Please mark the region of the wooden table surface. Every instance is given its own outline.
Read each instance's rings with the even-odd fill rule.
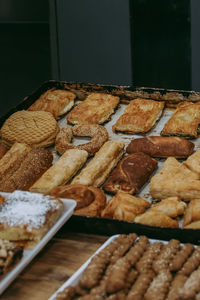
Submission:
[[[58,233],[32,261],[7,289],[1,296],[0,299],[11,300],[15,299],[24,300],[46,300],[89,258],[109,237],[107,236],[100,236],[88,234],[67,232],[65,232]]]

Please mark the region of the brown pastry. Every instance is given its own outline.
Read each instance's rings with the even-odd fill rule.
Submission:
[[[103,184],[105,180],[108,176],[111,171],[115,166],[116,165],[123,154],[124,144],[123,142],[114,140],[112,141],[107,141],[100,149],[95,155],[94,157],[82,171],[73,179],[72,184],[81,184],[85,185],[98,187]]]
[[[120,98],[109,94],[99,93],[90,93],[92,94],[88,95],[86,99],[80,103],[68,114],[67,119],[68,123],[71,124],[77,125],[78,124],[101,124],[107,121],[114,112],[114,111],[118,104],[120,100]]]
[[[137,99],[133,100],[132,100],[127,107],[124,112],[117,121],[112,127],[113,131],[119,131],[133,133],[143,133],[147,132],[154,126],[156,122],[160,117],[162,113],[164,106],[164,102],[161,102],[152,100],[148,100],[140,98]]]
[[[52,114],[56,119],[60,116],[66,113],[72,108],[74,104],[74,100],[76,97],[76,95],[69,91],[53,88],[49,90],[48,90],[39,97],[28,109],[30,111],[46,111],[52,113]]]
[[[9,149],[8,147],[1,142],[0,143],[0,159],[6,154]]]
[[[68,198],[73,199],[77,202],[77,206],[75,208],[74,214],[76,215],[91,216],[99,216],[106,203],[106,196],[103,191],[95,187],[90,186],[86,186],[79,184],[70,184],[72,185],[68,185],[56,187],[51,190],[49,194],[59,198]]]
[[[18,111],[12,114],[4,123],[1,129],[1,134],[3,143],[11,147],[15,142],[28,144],[32,147],[45,147],[49,146],[53,144],[56,136],[59,131],[58,125],[55,119],[51,113],[43,111],[29,111],[21,110],[23,111]]]
[[[10,176],[5,176],[0,183],[0,191],[7,192],[12,192],[16,190],[28,190],[39,177],[52,165],[53,158],[52,154],[49,150],[42,148],[34,148],[30,150],[17,169],[10,174]]]
[[[86,161],[88,156],[88,154],[86,151],[77,149],[73,149],[69,150],[66,150],[64,154],[58,159],[54,165],[50,168],[30,187],[30,191],[33,192],[39,192],[44,194],[48,194],[51,190],[53,188],[66,183],[70,180],[83,165]]]
[[[136,216],[134,222],[148,225],[152,226],[167,227],[179,227],[178,221],[174,220],[167,215],[161,212],[157,211],[150,210],[140,215]]]
[[[118,219],[133,222],[136,216],[142,213],[146,210],[146,208],[150,207],[150,204],[146,201],[141,198],[132,196],[132,195],[122,192],[118,191],[114,197],[109,201],[104,209],[101,214],[101,217],[104,217]]]
[[[177,108],[171,117],[164,126],[164,127],[161,132],[162,137],[163,136],[173,136],[171,135],[181,136],[187,138],[197,138],[199,131],[198,133],[198,128],[200,121],[200,102],[196,103],[188,102],[183,102],[185,103],[180,103],[177,107]]]
[[[58,134],[56,138],[55,145],[56,150],[61,154],[62,154],[68,149],[79,149],[87,151],[90,156],[95,154],[108,139],[108,133],[106,129],[102,126],[97,124],[84,124],[80,125],[77,125],[72,128],[62,128]],[[76,136],[87,136],[91,137],[91,141],[87,143],[79,145],[73,145],[71,142],[73,135]]]
[[[150,136],[148,137],[135,139],[131,141],[126,149],[126,152],[130,154],[138,152],[142,152],[147,154],[153,157],[158,157],[165,158],[170,156],[178,158],[185,158],[192,154],[194,148],[194,144],[184,138],[178,137],[168,137],[154,136]]]
[[[157,167],[157,161],[146,154],[142,153],[143,152],[138,152],[124,157],[120,162],[107,181],[104,185],[103,189],[108,192],[115,193],[118,191],[123,191],[131,194],[138,193],[141,187],[146,183],[150,176]]]

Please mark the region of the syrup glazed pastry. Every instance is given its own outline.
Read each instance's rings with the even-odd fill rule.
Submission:
[[[127,221],[132,222],[133,222],[136,216],[142,213],[148,208],[150,207],[150,204],[146,201],[141,198],[132,196],[132,195],[122,192],[118,191],[114,197],[110,200],[109,201],[104,209],[101,214],[101,217],[108,218],[118,219]]]
[[[172,156],[172,157],[181,158],[185,158],[192,154],[194,148],[194,144],[184,138],[178,137],[171,137],[151,136],[147,136],[149,137],[135,139],[131,141],[126,149],[126,152],[130,154],[138,152],[142,152],[147,154],[153,157],[157,157],[164,158]]]
[[[90,186],[86,186],[79,184],[70,184],[72,185],[68,185],[56,187],[51,190],[49,194],[56,197],[63,198],[69,198],[74,200],[78,203],[77,204],[75,208],[74,215],[91,216],[100,216],[100,214],[106,203],[106,196],[103,191],[95,187]]]
[[[123,142],[119,141],[107,141],[100,149],[95,155],[94,157],[82,171],[72,180],[72,184],[81,184],[85,185],[98,187],[102,185],[107,177],[111,171],[115,166],[123,154],[124,144]],[[75,150],[70,150],[73,151]]]
[[[113,114],[118,104],[119,104],[120,98],[109,94],[99,93],[90,93],[92,94],[88,95],[86,99],[80,103],[68,114],[67,119],[68,123],[71,124],[77,125],[78,124],[101,124],[109,120],[111,115]]]
[[[70,180],[83,165],[86,161],[88,156],[88,154],[86,151],[77,149],[72,149],[70,150],[66,150],[64,154],[56,161],[56,163],[47,170],[30,188],[30,191],[39,193],[48,194],[53,188],[66,183]]]
[[[83,125],[77,125],[72,128],[62,128],[58,134],[56,138],[55,145],[56,150],[62,155],[67,149],[79,149],[87,151],[89,156],[94,155],[108,139],[108,133],[106,129],[102,126],[95,124],[85,124]],[[73,137],[73,135],[75,136],[79,136],[83,137],[87,136],[91,137],[91,141],[85,144],[78,145],[76,146],[71,143],[71,141]]]
[[[53,157],[51,151],[43,148],[32,148],[27,154],[22,161],[18,164],[18,167],[15,171],[13,167],[12,170],[12,174],[4,176],[0,182],[0,191],[5,192],[13,192],[18,189],[19,190],[28,190],[34,183],[37,179],[41,177],[44,172],[48,170],[48,168],[52,165]]]
[[[57,89],[53,88],[49,90],[48,90],[37,99],[28,109],[30,111],[46,111],[52,113],[53,116],[57,119],[62,115],[66,113],[72,108],[74,104],[74,100],[76,97],[76,95],[69,91],[65,90]]]
[[[147,132],[155,125],[156,121],[158,121],[161,116],[164,106],[164,102],[161,102],[152,100],[148,100],[140,98],[130,101],[130,103],[126,108],[124,112],[117,121],[112,127],[113,131],[117,131],[133,133],[143,133]]]
[[[103,187],[104,190],[111,193],[115,193],[118,191],[123,191],[131,194],[138,193],[141,187],[146,183],[153,172],[157,166],[157,161],[146,154],[142,153],[143,152],[138,152],[124,157],[119,163],[112,173]]]
[[[197,138],[199,133],[198,129],[200,121],[200,102],[196,103],[188,102],[183,102],[185,103],[180,103],[177,107],[177,108],[171,117],[164,126],[164,127],[161,132],[162,137],[163,136],[181,136],[189,139],[193,138]]]
[[[13,268],[18,261],[22,258],[23,254],[23,247],[19,246],[14,246],[14,244],[6,240],[4,240],[0,239],[0,275],[3,275],[8,271]]]
[[[31,241],[39,241],[47,232],[61,215],[63,210],[63,204],[61,200],[57,199],[51,199],[40,194],[32,194],[27,192],[15,191],[15,192],[6,197],[3,202],[0,206],[0,238],[5,239],[11,241],[20,241],[24,240]]]
[[[18,111],[11,115],[4,123],[1,129],[1,134],[3,143],[9,146],[16,142],[28,144],[32,147],[45,147],[49,146],[53,144],[56,136],[59,131],[59,128],[55,119],[51,113],[43,111],[29,111],[21,110],[23,111]]]

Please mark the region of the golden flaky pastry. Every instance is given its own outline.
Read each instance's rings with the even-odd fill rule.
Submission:
[[[197,151],[189,157],[186,161],[182,163],[178,162],[175,158],[169,157],[165,162],[160,172],[154,176],[152,178],[150,182],[150,193],[153,198],[159,199],[163,199],[168,197],[172,197],[176,196],[181,198],[183,200],[191,200],[196,198],[200,198],[200,178],[199,167],[200,161],[199,159],[200,155],[200,151]]]
[[[122,192],[117,192],[117,193],[107,204],[105,208],[101,213],[101,217],[108,218],[118,219],[127,221],[132,222],[133,222],[136,216],[142,213],[146,210],[146,208],[150,207],[150,204],[146,201],[141,198],[133,196],[129,194]]]
[[[188,205],[185,211],[184,217],[184,221],[183,226],[185,226],[192,223],[192,222],[199,221],[200,221],[200,198],[198,199],[192,199]]]
[[[49,146],[54,143],[56,135],[59,132],[59,128],[55,119],[51,113],[43,111],[29,111],[21,110],[23,111],[18,111],[11,115],[4,123],[1,129],[1,134],[3,142],[7,145],[10,146],[16,142],[21,143],[25,143],[33,147],[45,147]]]
[[[52,89],[48,90],[39,97],[28,109],[30,111],[46,111],[52,113],[52,114],[56,119],[60,116],[66,113],[72,108],[74,104],[74,100],[76,97],[76,95],[70,91],[52,88]]]
[[[172,218],[175,218],[183,214],[185,209],[187,205],[177,197],[170,197],[160,201],[160,202],[154,205],[150,210],[166,213],[165,214]]]
[[[99,93],[91,93],[85,100],[80,103],[68,114],[67,119],[68,123],[71,124],[77,125],[78,124],[101,124],[109,120],[110,117],[114,112],[120,100],[120,98],[109,94]]]
[[[200,121],[200,102],[196,103],[188,102],[184,102],[186,103],[180,103],[177,107],[177,108],[171,117],[164,126],[164,127],[161,132],[161,135],[165,136],[169,136],[174,135],[181,136],[187,138],[197,138],[198,134],[198,128]]]
[[[140,98],[130,101],[130,103],[126,108],[124,112],[117,121],[112,127],[113,131],[118,131],[134,133],[143,133],[147,132],[154,126],[156,122],[161,116],[164,106],[164,102],[161,102],[152,100],[148,100]]]
[[[167,227],[179,227],[178,221],[174,220],[164,213],[159,211],[153,210],[152,211],[151,209],[140,215],[135,218],[134,222],[152,226]]]
[[[72,184],[81,184],[85,185],[98,187],[102,185],[108,176],[111,171],[116,165],[120,159],[123,154],[124,150],[124,143],[120,141],[114,140],[112,141],[107,141],[89,162],[86,167],[81,170],[80,174],[79,174],[73,179]],[[75,150],[70,150],[73,151]]]
[[[57,160],[55,164],[46,171],[30,188],[31,193],[32,192],[37,192],[45,194],[48,194],[53,188],[66,183],[70,180],[83,165],[86,161],[88,156],[88,154],[85,150],[73,149],[69,149],[71,150],[66,150],[62,156]]]

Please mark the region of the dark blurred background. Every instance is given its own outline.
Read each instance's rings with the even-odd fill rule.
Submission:
[[[169,0],[165,1],[155,0],[44,0],[0,0],[0,26],[1,40],[0,55],[1,59],[0,70],[1,97],[0,104],[0,115],[4,114],[9,108],[19,102],[27,95],[37,88],[45,81],[51,79],[99,83],[159,87],[200,91],[200,78],[199,74],[200,64],[200,0]]]

